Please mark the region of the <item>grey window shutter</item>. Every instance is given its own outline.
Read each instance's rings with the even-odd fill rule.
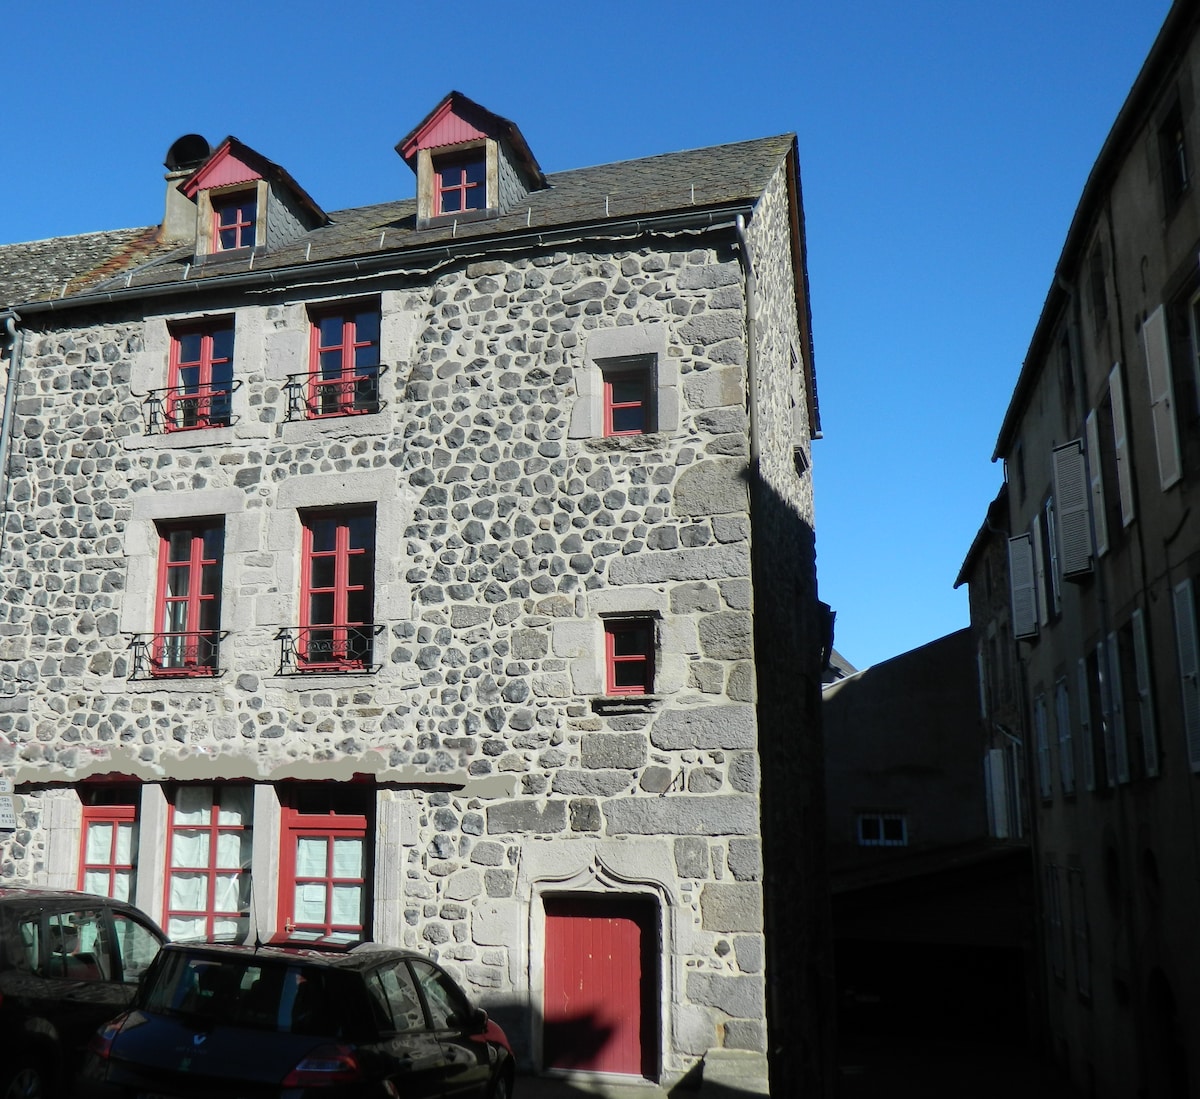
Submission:
[[[1064,677],[1056,682],[1055,699],[1055,709],[1059,754],[1059,767],[1061,788],[1064,794],[1073,794],[1075,789],[1075,777],[1074,756],[1069,707],[1069,695],[1067,682]]]
[[[1019,639],[1038,635],[1038,630],[1033,553],[1030,535],[1024,534],[1008,539],[1008,555],[1011,595],[1012,624],[1014,637]]]
[[[1085,788],[1090,791],[1095,791],[1095,756],[1090,713],[1090,687],[1086,658],[1080,658],[1078,663],[1079,748],[1082,761],[1083,777]]]
[[[1192,580],[1187,578],[1174,588],[1174,603],[1178,661],[1182,694],[1185,736],[1190,767],[1194,771],[1200,771],[1200,694],[1195,607]]]
[[[1114,741],[1112,693],[1107,649],[1104,641],[1098,641],[1096,651],[1101,709],[1101,729],[1104,754],[1106,786],[1115,787],[1115,745]]]
[[[1102,458],[1099,445],[1099,433],[1095,410],[1088,413],[1085,423],[1086,456],[1090,482],[1091,502],[1095,540],[1095,550],[1097,557],[1102,556],[1108,551],[1107,519],[1103,486],[1102,465]]]
[[[1130,779],[1127,734],[1127,724],[1125,718],[1120,652],[1118,634],[1114,632],[1109,634],[1107,648],[1109,672],[1109,688],[1112,711],[1112,738],[1115,769],[1114,774],[1117,783],[1128,783]]]
[[[1123,381],[1120,364],[1116,363],[1110,372],[1109,381],[1118,487],[1123,527],[1128,527],[1135,517],[1131,457],[1128,446],[1126,422],[1126,410]]]
[[[1010,838],[1010,827],[1008,817],[1008,794],[1006,783],[1004,749],[989,749],[985,754],[984,768],[990,827],[990,834],[997,838]]]
[[[1145,772],[1149,778],[1159,774],[1159,758],[1150,677],[1150,668],[1144,618],[1141,609],[1134,609],[1131,618],[1142,743]]]
[[[1083,451],[1079,439],[1055,448],[1053,454],[1054,496],[1058,527],[1057,554],[1063,577],[1070,578],[1090,573],[1092,569],[1092,543],[1090,526],[1089,503],[1090,492],[1086,474]]]
[[[1181,478],[1181,464],[1177,429],[1175,418],[1171,368],[1165,310],[1161,304],[1143,324],[1141,333],[1146,360],[1161,489],[1165,490]]]
[[[1039,695],[1035,701],[1034,714],[1036,748],[1037,754],[1037,770],[1040,796],[1045,800],[1051,799],[1053,791],[1051,769],[1050,748],[1047,727],[1047,712],[1044,695]]]
[[[987,674],[983,644],[982,640],[977,647],[977,670],[981,717],[985,719],[988,717],[988,695],[986,683]]]

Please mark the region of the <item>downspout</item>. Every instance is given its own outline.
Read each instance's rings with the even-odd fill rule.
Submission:
[[[13,418],[25,332],[18,328],[19,316],[11,310],[0,315],[4,325],[3,339],[7,342],[9,361],[5,382],[5,392],[3,412],[0,422],[0,561],[2,563],[5,549],[8,507],[9,459],[9,449],[13,426]],[[0,608],[5,604],[0,600]]]
[[[745,216],[739,213],[735,220],[735,228],[744,269],[746,309],[748,412],[750,441],[750,471],[752,478],[758,477],[760,462],[760,446],[757,373],[757,326],[758,306],[757,285],[746,235]]]

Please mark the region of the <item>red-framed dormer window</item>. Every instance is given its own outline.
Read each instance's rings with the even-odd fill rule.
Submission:
[[[213,221],[212,252],[219,252],[254,247],[256,240],[257,210],[258,204],[256,191],[240,191],[234,194],[214,197],[212,201]]]
[[[360,305],[315,314],[312,319],[309,390],[306,406],[309,418],[316,418],[379,411],[378,383],[379,367],[380,311],[377,305]]]
[[[199,520],[161,526],[159,530],[160,537],[156,628],[153,639],[151,665],[153,674],[163,676],[202,676],[215,674],[217,667],[221,597],[221,572],[224,528],[220,520]]]
[[[303,515],[303,558],[300,635],[297,650],[297,665],[303,671],[349,671],[366,668],[372,663],[375,548],[375,516],[373,508],[347,511],[314,512]]]
[[[605,639],[606,686],[608,695],[647,695],[653,693],[655,665],[654,656],[655,624],[652,618],[609,619],[604,623]]]
[[[133,901],[137,855],[137,808],[134,794],[130,792],[110,797],[98,796],[94,804],[85,803],[82,807],[80,864],[77,887],[83,891],[126,901]]]
[[[604,396],[604,436],[624,436],[645,434],[653,430],[654,410],[651,386],[652,379],[651,360],[643,357],[615,360],[601,367]]]
[[[435,161],[435,214],[439,215],[487,209],[486,164],[485,156],[481,150],[478,154],[440,158]]]
[[[338,784],[320,784],[321,789],[293,791],[282,809],[279,893],[279,926],[289,935],[311,936],[344,935],[361,938],[366,926],[369,868],[367,795],[362,789]]]
[[[227,319],[173,330],[171,340],[169,387],[165,398],[165,427],[167,431],[190,430],[230,425],[233,372],[234,329],[232,320]]]

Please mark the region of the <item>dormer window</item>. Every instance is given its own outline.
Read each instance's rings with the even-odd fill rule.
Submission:
[[[254,247],[256,240],[256,230],[258,218],[258,196],[256,190],[237,192],[227,196],[213,198],[213,225],[212,252],[218,252]]]
[[[483,148],[474,152],[456,156],[435,158],[434,165],[436,174],[435,195],[435,212],[439,215],[487,209],[486,159]]]

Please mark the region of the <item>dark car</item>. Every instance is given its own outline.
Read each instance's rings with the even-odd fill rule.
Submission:
[[[133,906],[119,901],[86,893],[0,887],[0,1099],[38,1099],[62,1092],[81,1060],[89,1040],[99,1026],[129,1007],[140,977],[148,969],[166,937],[154,922]]]
[[[379,947],[336,953],[310,949],[172,943],[162,949],[129,1012],[111,1021],[96,1035],[84,1074],[84,1094],[161,1099],[267,1099],[341,1099],[396,1096],[509,1099],[515,1065],[504,1032],[470,1001],[443,969],[419,954]]]

